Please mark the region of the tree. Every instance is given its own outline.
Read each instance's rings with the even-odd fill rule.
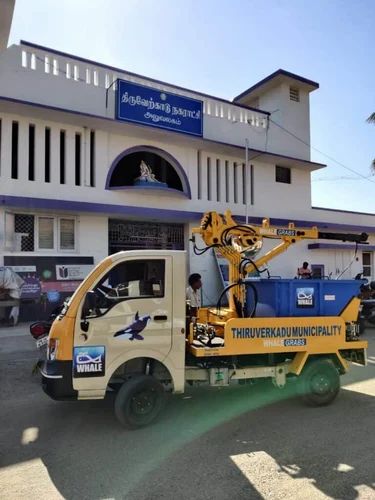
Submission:
[[[367,122],[375,124],[375,112],[374,112],[367,118]],[[375,158],[372,162],[371,167],[372,172],[375,174]]]

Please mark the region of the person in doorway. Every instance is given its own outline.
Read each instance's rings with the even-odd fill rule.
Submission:
[[[196,317],[198,310],[201,306],[201,299],[200,290],[202,286],[201,275],[197,273],[194,273],[189,276],[188,280],[189,286],[186,291],[186,296],[187,302],[190,307],[190,314],[189,312],[190,317]]]
[[[312,274],[311,270],[310,270],[308,262],[303,262],[303,263],[302,267],[299,267],[297,272],[298,276],[298,278],[303,279],[307,279],[311,278]]]

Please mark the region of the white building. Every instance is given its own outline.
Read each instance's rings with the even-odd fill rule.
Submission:
[[[203,277],[205,302],[214,302],[218,295],[220,284],[216,261],[211,252],[199,257],[193,254],[188,241],[191,227],[198,225],[203,212],[210,210],[222,212],[229,208],[237,219],[257,223],[267,216],[274,225],[286,225],[290,220],[303,227],[316,225],[323,230],[346,232],[366,232],[370,234],[369,246],[361,246],[354,261],[354,244],[320,241],[302,242],[270,263],[271,275],[294,277],[298,266],[305,260],[321,268],[322,274],[349,278],[364,270],[368,277],[374,279],[373,254],[375,247],[375,214],[357,213],[311,207],[311,171],[325,167],[310,160],[310,129],[309,94],[320,87],[317,83],[283,70],[277,71],[230,101],[173,85],[23,41],[0,53],[0,265],[29,266],[30,272],[38,272],[47,292],[60,281],[60,291],[71,291],[55,266],[92,265],[113,251],[132,248],[157,248],[186,249],[190,253],[189,268],[180,272],[200,272]],[[143,160],[163,184],[146,185],[136,180],[140,175],[139,166]],[[79,280],[83,271],[76,267],[68,278]],[[249,145],[248,170],[245,166],[245,142]]]

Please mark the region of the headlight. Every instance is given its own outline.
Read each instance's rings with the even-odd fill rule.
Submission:
[[[47,359],[51,360],[55,360],[57,356],[57,353],[59,344],[59,340],[54,338],[50,338],[48,342]]]

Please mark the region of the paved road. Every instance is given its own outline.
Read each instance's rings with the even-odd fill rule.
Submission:
[[[355,367],[343,380],[345,387],[334,404],[325,408],[307,408],[286,390],[279,391],[267,384],[219,390],[197,389],[172,399],[162,419],[152,427],[132,432],[123,430],[112,415],[113,398],[109,397],[104,401],[82,402],[53,402],[41,392],[38,378],[31,375],[32,365],[37,356],[32,341],[22,328],[0,330],[0,499],[126,499],[139,500],[170,499],[245,500],[262,498],[281,499],[361,498],[375,500],[375,330],[368,330],[366,336],[370,340],[369,365],[365,368]]]

